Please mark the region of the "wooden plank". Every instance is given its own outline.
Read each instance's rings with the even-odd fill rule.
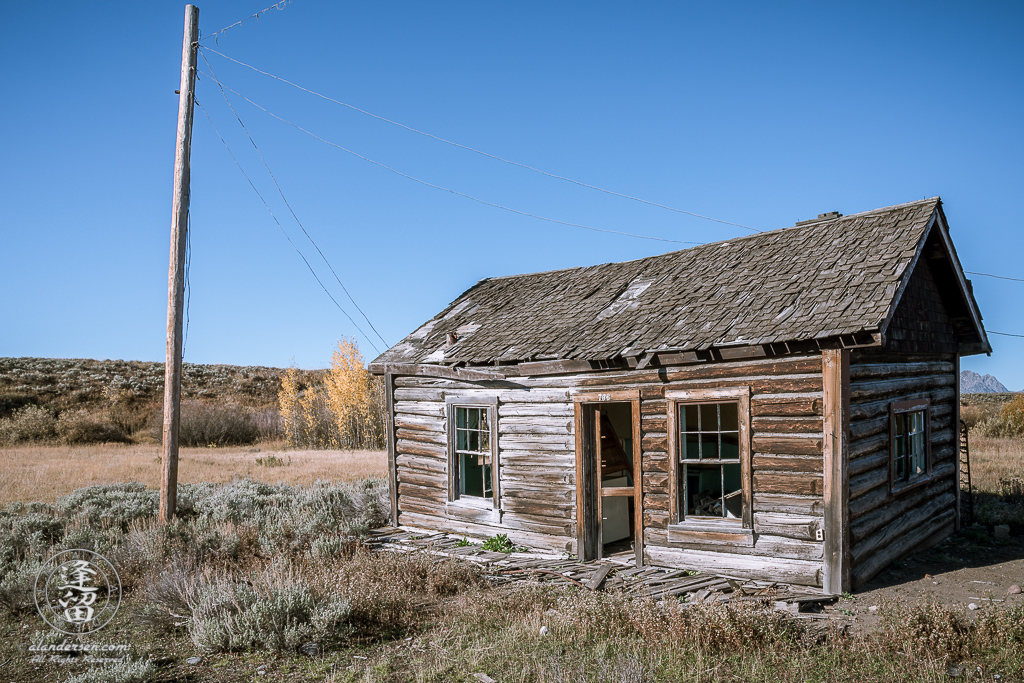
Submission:
[[[573,417],[573,407],[571,403],[528,403],[516,402],[514,403],[499,403],[498,413],[499,419],[513,416],[562,417]]]
[[[447,457],[447,447],[439,446],[403,439],[398,439],[396,443],[396,453],[421,455],[439,457]]]
[[[469,381],[504,380],[507,375],[499,371],[462,368],[454,368],[445,366],[426,364],[376,363],[369,366],[369,372],[376,374],[391,374],[395,376],[410,376],[433,377]]]
[[[610,565],[601,565],[586,584],[586,587],[591,590],[597,590],[604,582],[608,575],[614,568]]]
[[[447,435],[442,432],[425,431],[413,430],[398,428],[395,433],[397,438],[401,440],[406,440],[429,444],[433,444],[443,446],[447,445]]]
[[[770,432],[784,434],[798,434],[821,433],[823,428],[821,417],[783,416],[759,416],[751,420],[754,432]]]
[[[444,402],[401,401],[393,401],[393,407],[395,414],[419,415],[423,416],[434,417],[443,419],[445,415]]]
[[[755,432],[753,436],[753,451],[760,453],[782,454],[793,455],[815,455],[819,456],[822,454],[823,438],[821,434],[804,436],[767,434]]]
[[[749,529],[745,531],[741,529],[733,532],[725,531],[695,530],[683,528],[677,525],[669,525],[667,529],[667,542],[675,544],[728,545],[733,546],[752,547],[754,543],[753,535]]]
[[[795,417],[804,416],[820,416],[822,412],[822,400],[820,395],[812,396],[760,396],[755,395],[752,399],[752,413],[755,417],[760,416],[775,416],[780,417],[791,416]]]
[[[834,594],[850,591],[852,561],[850,552],[849,511],[848,505],[850,493],[849,474],[850,407],[851,393],[850,370],[850,352],[846,350],[824,350],[823,355],[824,466],[823,497],[825,504],[823,589]]]
[[[818,532],[824,530],[824,519],[819,516],[801,516],[786,514],[762,513],[754,512],[754,528],[757,533],[807,541],[819,541]]]
[[[766,455],[755,454],[753,458],[753,466],[755,470],[768,470],[792,472],[810,472],[821,473],[823,469],[823,458],[819,456]]]
[[[759,512],[779,513],[809,516],[824,516],[824,500],[820,497],[784,495],[754,492],[754,509],[755,515]]]
[[[795,560],[767,557],[753,557],[742,555],[650,546],[645,549],[645,555],[653,563],[658,565],[709,572],[716,572],[741,578],[754,579],[765,579],[801,585],[821,586],[821,562]]]
[[[768,473],[755,471],[753,475],[753,490],[762,493],[793,494],[798,495],[819,496],[823,494],[823,478],[812,474],[778,473]]]
[[[590,372],[595,370],[589,361],[581,360],[550,360],[546,361],[528,362],[519,363],[517,367],[521,376],[538,376],[575,373],[582,372]]]

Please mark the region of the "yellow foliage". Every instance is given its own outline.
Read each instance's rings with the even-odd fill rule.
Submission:
[[[301,417],[298,413],[300,395],[298,370],[294,365],[287,369],[281,380],[281,388],[278,394],[279,409],[283,428],[286,438],[291,445],[298,445],[300,441],[301,423]]]

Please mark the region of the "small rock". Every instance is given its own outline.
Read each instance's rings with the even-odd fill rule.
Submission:
[[[972,611],[979,609],[979,606],[975,603],[969,603],[968,605],[968,609]]]
[[[549,633],[549,629],[546,625],[541,627],[539,633],[541,637],[545,636]]]
[[[994,538],[1001,540],[1009,539],[1010,535],[1010,529],[1009,525],[996,525],[994,528]]]
[[[267,665],[264,664],[257,667],[257,672],[260,673],[264,673],[264,669],[265,670]]]
[[[951,666],[947,668],[947,675],[951,677],[959,677],[962,672],[962,668],[955,666]]]
[[[299,649],[300,653],[310,656],[314,656],[319,655],[321,651],[321,647],[319,643],[313,642],[309,642],[302,645]]]
[[[926,573],[924,577],[924,578],[929,579],[935,578],[930,574]]]
[[[1007,592],[1007,593],[1012,595],[1021,594],[1022,590],[1020,586],[1016,584],[1011,585]]]
[[[873,605],[869,607],[868,606],[868,611],[873,613],[878,611],[878,606]]]
[[[203,658],[199,656],[194,656],[186,659],[186,663],[190,665],[197,665],[202,663]]]

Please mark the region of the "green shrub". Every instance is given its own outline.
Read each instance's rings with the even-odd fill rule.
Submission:
[[[151,660],[135,659],[127,659],[116,663],[88,669],[81,673],[70,676],[65,683],[145,683],[152,680],[157,673],[157,667]]]
[[[12,445],[20,443],[52,440],[56,437],[57,420],[50,411],[35,405],[28,405],[18,410],[9,418],[0,419],[0,445]]]
[[[95,443],[129,442],[128,436],[115,424],[84,409],[63,412],[58,419],[56,427],[56,434],[58,439],[62,444],[69,445]]]
[[[158,510],[159,492],[137,482],[97,485],[76,490],[70,494],[57,500],[55,507],[59,515],[68,518],[76,517],[83,520],[91,527],[128,529],[135,521],[155,517]]]

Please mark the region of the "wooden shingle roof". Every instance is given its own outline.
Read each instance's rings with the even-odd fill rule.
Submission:
[[[483,365],[553,359],[599,361],[635,357],[647,352],[705,350],[709,348],[821,339],[851,334],[880,332],[893,313],[898,296],[937,216],[941,216],[941,199],[935,198],[700,246],[633,261],[482,280],[425,324],[376,359],[374,365],[389,363]],[[455,333],[458,341],[448,346],[448,333]]]

